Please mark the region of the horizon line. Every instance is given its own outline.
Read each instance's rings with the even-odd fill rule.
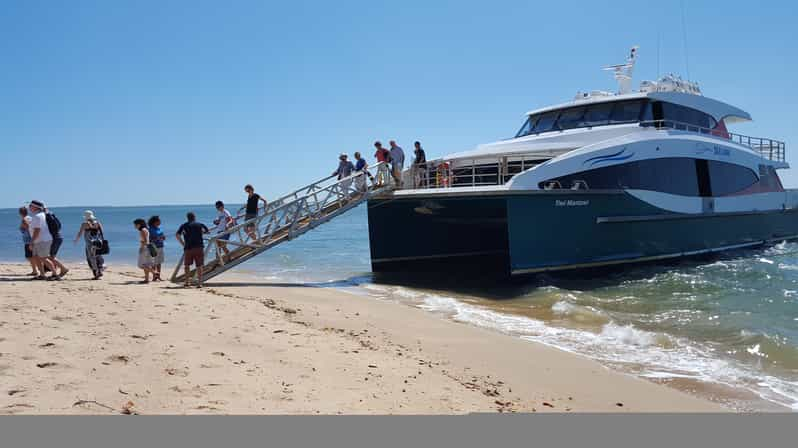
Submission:
[[[47,209],[68,208],[83,208],[87,209],[98,208],[121,208],[128,207],[132,208],[145,207],[158,207],[181,206],[211,206],[215,205],[211,202],[206,204],[202,203],[171,204],[153,204],[131,205],[94,205],[90,206],[84,205],[57,205],[53,206],[47,205]],[[0,210],[13,210],[18,208],[20,206],[14,206],[12,207],[0,207]],[[225,202],[225,204],[232,204],[236,205],[243,204],[246,202]],[[27,204],[22,204],[21,206]]]

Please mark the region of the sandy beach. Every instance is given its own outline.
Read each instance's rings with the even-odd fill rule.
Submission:
[[[73,264],[68,278],[59,282],[33,282],[24,275],[30,270],[23,264],[1,264],[0,269],[0,414],[411,414],[457,414],[477,412],[683,412],[724,411],[719,405],[670,388],[610,370],[595,362],[556,349],[441,318],[420,309],[329,289],[297,286],[272,286],[229,273],[201,289],[184,289],[168,282],[139,285],[140,275],[132,268],[112,266],[102,281],[91,281],[88,268]]]

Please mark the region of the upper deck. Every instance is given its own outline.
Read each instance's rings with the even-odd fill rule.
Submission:
[[[553,158],[567,153],[584,145],[570,145],[559,142],[549,146],[541,142],[534,151],[510,151],[506,152],[484,151],[471,154],[465,153],[428,161],[423,167],[413,167],[405,172],[404,189],[426,189],[468,187],[480,187],[504,185],[516,175]],[[620,126],[628,133],[642,131],[659,131],[663,130],[683,132],[689,135],[699,135],[723,143],[737,145],[759,154],[763,158],[770,161],[775,168],[788,168],[785,157],[786,147],[785,142],[763,137],[756,137],[733,133],[717,127],[712,128],[699,126],[693,123],[666,119],[640,121],[633,125],[625,124]],[[553,133],[569,132],[560,130]],[[552,149],[545,150],[547,146]]]

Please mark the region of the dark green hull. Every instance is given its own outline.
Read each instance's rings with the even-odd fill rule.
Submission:
[[[504,274],[521,274],[553,270],[574,269],[675,258],[776,242],[798,237],[798,209],[761,212],[693,214],[677,214],[654,207],[623,192],[536,191],[536,192],[442,196],[432,195],[371,200],[368,207],[372,268],[374,272],[494,272]]]

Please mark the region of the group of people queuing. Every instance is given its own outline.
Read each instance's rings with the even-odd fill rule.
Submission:
[[[61,222],[41,201],[33,200],[26,206],[19,208],[20,228],[25,249],[25,256],[32,268],[31,276],[37,280],[61,280],[70,270],[56,257],[63,242],[61,235]],[[160,216],[152,216],[147,220],[139,217],[133,221],[139,239],[137,265],[144,273],[143,283],[162,280],[162,268],[165,258],[164,252],[166,237],[161,228],[162,222]],[[194,212],[188,212],[184,223],[178,228],[175,237],[183,248],[185,270],[188,275],[193,265],[196,269],[197,286],[201,286],[203,272],[205,247],[203,236],[212,232],[209,228],[198,221]],[[91,210],[86,210],[74,242],[84,239],[86,260],[95,280],[100,279],[105,269],[104,256],[111,250],[105,237],[102,224]],[[392,139],[387,150],[379,140],[374,143],[375,151],[374,156],[380,165],[373,183],[377,186],[388,185],[392,178],[394,185],[401,187],[405,158],[404,150]],[[230,256],[228,245],[230,234],[225,232],[236,224],[237,218],[228,211],[221,200],[214,203],[218,215],[214,220],[214,233],[221,234],[215,242],[225,258]],[[349,162],[347,154],[340,154],[339,164],[333,174],[341,180],[368,169],[369,165],[359,152],[354,152],[355,163]],[[248,222],[257,217],[260,210],[269,205],[249,184],[244,187],[247,197],[243,218]],[[427,163],[425,152],[420,142],[416,141],[412,169],[415,188],[424,181],[417,173],[424,172]],[[250,240],[257,240],[256,224],[250,223],[243,228]],[[366,176],[359,176],[356,181],[358,190],[366,191]],[[192,277],[185,275],[187,287]]]
[[[205,244],[204,235],[212,233],[217,235],[216,244],[225,259],[229,259],[230,253],[228,246],[230,235],[227,231],[236,225],[237,219],[226,207],[223,201],[215,201],[217,215],[213,222],[214,226],[211,230],[204,224],[198,221],[195,212],[188,212],[184,223],[180,225],[175,234],[177,240],[183,249],[183,265],[185,269],[184,282],[186,288],[190,286],[192,278],[196,277],[196,286],[201,288],[205,261]],[[161,220],[159,216],[153,216],[147,221],[141,218],[134,220],[133,224],[138,232],[139,244],[137,266],[144,271],[144,283],[162,280],[161,270],[164,259],[164,243],[166,239],[161,228]],[[247,184],[244,188],[247,198],[243,216],[247,222],[257,217],[259,212],[268,206],[268,201],[255,192],[253,185]],[[253,240],[257,239],[256,226],[250,223],[244,229],[249,238]],[[188,275],[194,267],[196,275]]]
[[[36,280],[61,280],[70,270],[56,257],[63,242],[61,235],[61,222],[41,201],[35,200],[19,208],[20,224],[25,256],[32,268],[31,276]],[[230,213],[222,201],[216,201],[215,206],[217,213],[212,230],[198,221],[194,212],[187,213],[185,222],[178,228],[175,237],[183,249],[185,272],[190,272],[192,266],[196,269],[197,286],[201,286],[203,272],[205,244],[203,236],[212,233],[219,235],[216,243],[225,258],[230,256],[230,249],[226,246],[231,234],[225,232],[236,225],[237,217]],[[162,229],[162,219],[156,215],[148,219],[138,218],[133,221],[138,237],[137,265],[144,273],[143,283],[162,280],[162,266],[165,260],[165,243],[167,238]],[[86,260],[95,280],[102,278],[105,267],[104,255],[110,253],[110,245],[104,234],[103,225],[92,210],[85,210],[83,214],[83,219],[73,243],[84,239]],[[258,216],[259,210],[267,208],[268,202],[255,191],[252,185],[246,185],[247,200],[243,216],[248,221]],[[255,225],[249,224],[244,229],[251,239],[257,238]],[[191,276],[186,275],[186,287],[190,284]]]
[[[374,156],[379,165],[377,172],[376,179],[372,179],[376,187],[387,185],[392,178],[395,186],[401,187],[403,183],[402,174],[404,167],[405,157],[404,150],[392,139],[389,143],[390,149],[385,148],[379,140],[373,144],[376,149]],[[369,166],[367,162],[362,156],[360,152],[354,152],[355,164],[348,160],[348,155],[344,153],[340,154],[338,167],[332,174],[340,180],[347,178],[352,175],[367,170]],[[423,172],[426,168],[426,154],[420,142],[416,141],[414,145],[414,157],[412,168],[415,188],[421,185],[421,177],[418,173]],[[366,181],[365,176],[361,176],[356,179],[356,188],[360,191],[366,191]]]

